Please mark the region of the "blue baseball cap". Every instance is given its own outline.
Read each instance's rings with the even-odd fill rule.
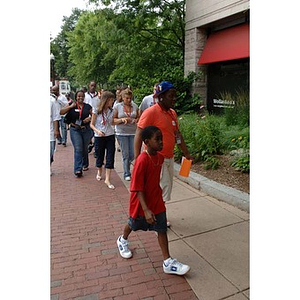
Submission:
[[[155,89],[155,92],[153,97],[156,98],[161,94],[169,90],[170,89],[174,88],[175,90],[175,88],[172,83],[171,83],[168,81],[163,81],[157,85]]]

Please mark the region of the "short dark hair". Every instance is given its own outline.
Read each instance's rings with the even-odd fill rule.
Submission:
[[[146,139],[151,139],[156,132],[161,130],[157,127],[152,125],[150,126],[148,126],[143,129],[141,133],[142,140],[144,143]]]

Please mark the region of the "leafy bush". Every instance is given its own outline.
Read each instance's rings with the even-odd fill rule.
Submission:
[[[235,157],[233,160],[231,164],[236,170],[241,171],[244,173],[249,173],[250,169],[250,157],[249,153],[247,154]]]
[[[204,160],[205,162],[205,166],[204,166],[206,170],[211,169],[215,170],[216,169],[219,167],[219,160],[215,157],[211,156],[207,156]]]
[[[189,73],[185,78],[180,74],[172,72],[168,74],[171,75],[170,80],[177,89],[177,99],[175,104],[175,108],[176,112],[180,115],[186,113],[190,113],[199,112],[200,106],[202,101],[199,94],[192,95],[191,92],[192,84],[198,79],[202,76],[202,73],[189,72]]]
[[[234,100],[235,103],[234,107],[229,107],[224,109],[224,113],[226,122],[226,125],[230,126],[233,125],[245,126],[249,126],[250,122],[249,107],[249,91],[245,90],[241,90],[233,94],[226,92],[221,93],[221,98],[225,100]]]
[[[193,113],[194,114],[185,114],[180,116],[179,119],[180,130],[183,136],[190,153],[195,158],[195,162],[201,161],[205,162],[205,168],[216,169],[219,165],[219,160],[214,156],[218,154],[226,154],[231,152],[229,151],[237,151],[241,150],[242,155],[236,155],[232,161],[232,165],[237,169],[243,172],[249,172],[250,168],[249,160],[250,161],[249,149],[250,139],[249,126],[243,127],[239,125],[227,125],[226,118],[225,116],[208,115],[204,118],[197,114]],[[176,161],[179,161],[182,155],[180,150],[177,146],[174,151],[174,157]]]
[[[190,154],[195,157],[195,162],[202,160],[203,161],[212,155],[221,153],[221,149],[222,145],[221,141],[222,139],[222,133],[219,120],[216,116],[210,116],[206,118],[202,119],[196,114],[185,114],[179,118],[180,128],[182,134],[189,150]],[[176,160],[180,159],[181,155],[180,149],[176,147],[175,152],[175,158]]]
[[[250,145],[250,137],[249,126],[245,127],[246,128],[241,128],[238,126],[226,126],[226,128],[224,131],[223,147],[226,152],[233,150],[240,149],[249,149]]]

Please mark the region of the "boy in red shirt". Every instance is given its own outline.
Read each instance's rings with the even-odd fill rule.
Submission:
[[[148,126],[143,129],[141,134],[142,140],[147,146],[147,150],[141,153],[136,160],[133,170],[130,189],[131,193],[130,197],[129,216],[128,224],[125,226],[123,236],[119,236],[117,243],[120,254],[123,258],[132,258],[132,253],[128,248],[128,244],[127,240],[131,231],[144,230],[156,231],[158,235],[158,240],[164,260],[163,267],[164,272],[170,274],[185,275],[190,269],[189,265],[185,265],[170,257],[168,244],[167,231],[166,209],[162,195],[162,190],[159,183],[161,170],[164,158],[158,151],[161,151],[163,147],[162,134],[159,128],[155,126]]]

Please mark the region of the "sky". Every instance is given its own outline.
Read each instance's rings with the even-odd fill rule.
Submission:
[[[84,0],[55,0],[50,3],[54,4],[55,5],[51,5],[51,12],[50,27],[50,31],[52,38],[55,38],[57,35],[61,30],[60,28],[62,24],[62,20],[64,16],[70,16],[72,12],[72,8],[86,9],[87,7],[86,3],[88,3],[88,1]]]

